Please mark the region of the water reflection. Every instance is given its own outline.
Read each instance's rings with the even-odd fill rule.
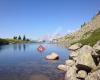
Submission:
[[[13,47],[14,51],[26,51],[26,44],[14,44]]]
[[[7,48],[8,45],[0,45],[0,52],[1,52],[6,49],[8,49],[8,46]]]
[[[2,48],[1,44],[0,47],[0,53],[2,49]]]
[[[57,66],[58,64],[62,64],[67,58],[68,60],[68,54],[65,54],[69,52],[66,49],[62,48],[59,47],[53,44],[43,44],[41,45],[46,49],[41,53],[36,49],[42,44],[37,44],[33,43],[34,44],[13,44],[0,46],[0,80],[38,80],[42,78],[44,79],[42,80],[63,80],[64,76],[63,72],[59,72],[61,71],[57,70]],[[55,52],[59,55],[60,59],[56,61],[45,60],[45,57],[51,53],[53,52]],[[40,50],[42,50],[41,48]]]
[[[26,51],[26,46],[27,45],[23,44],[23,50]]]

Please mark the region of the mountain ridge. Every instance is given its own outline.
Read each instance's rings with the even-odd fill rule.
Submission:
[[[81,26],[81,28],[77,31],[68,35],[65,36],[56,40],[58,41],[56,42],[61,43],[66,42],[72,44],[79,41],[80,43],[80,40],[84,40],[90,37],[93,33],[95,31],[98,29],[100,29],[100,10],[98,13],[92,20],[85,24]]]

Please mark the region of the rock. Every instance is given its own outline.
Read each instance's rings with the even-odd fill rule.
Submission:
[[[76,62],[77,66],[77,68],[83,68],[84,70],[84,68],[88,69],[91,68],[92,69],[96,67],[96,65],[93,59],[92,54],[93,53],[94,53],[90,46],[86,45],[84,46],[80,49],[80,53],[78,57]]]
[[[58,54],[57,54],[53,52],[54,53],[50,53],[52,54],[46,56],[46,59],[50,60],[54,60],[59,59],[59,58]]]
[[[87,72],[83,70],[79,70],[81,71],[78,71],[77,77],[80,78],[84,79],[85,78],[87,77]]]
[[[60,66],[59,64],[57,68],[60,70],[67,71],[67,66],[62,64]]]
[[[100,66],[100,61],[98,65]]]
[[[97,55],[97,54],[94,49],[90,46],[88,45],[84,45],[79,51],[81,52],[79,53],[84,53],[85,54],[90,53],[92,55]]]
[[[68,48],[69,50],[73,50],[73,51],[78,49],[82,47],[82,44],[81,43],[77,43],[73,45]]]
[[[78,49],[77,51],[73,51],[71,52],[69,57],[73,60],[76,61],[79,54],[79,53]]]
[[[82,68],[82,67],[85,68],[91,68],[92,69],[96,67],[96,65],[90,53],[86,53],[88,54],[80,54],[80,57],[79,55],[77,62],[76,60],[77,66],[78,68],[78,66]]]
[[[75,63],[75,61],[71,60],[66,60],[65,62],[66,66],[73,66]]]
[[[89,74],[85,79],[86,80],[100,80],[100,69],[94,72]]]
[[[93,47],[97,53],[98,51],[99,53],[100,54],[99,50],[100,52],[100,39]]]
[[[70,54],[70,57],[77,57],[79,53],[77,52],[79,51],[74,52],[76,51],[72,51]]]
[[[69,67],[65,75],[65,80],[77,80],[76,75],[76,70],[77,70],[75,66],[71,67]]]

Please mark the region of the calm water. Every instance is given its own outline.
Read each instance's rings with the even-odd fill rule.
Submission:
[[[64,60],[68,59],[68,50],[60,47],[55,44],[42,44],[46,49],[45,51],[41,53],[37,51],[37,48],[41,45],[39,44],[10,44],[12,45],[8,45],[0,46],[0,80],[63,80],[64,76],[64,72],[62,71],[57,70],[57,65],[59,64],[63,64],[64,62]],[[45,56],[53,52],[56,52],[60,57],[60,59],[56,61],[45,60]]]

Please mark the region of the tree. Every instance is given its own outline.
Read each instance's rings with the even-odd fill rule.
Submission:
[[[84,22],[85,23],[81,25],[81,28],[85,26],[87,24]]]
[[[25,34],[23,37],[24,42],[26,39]]]
[[[21,36],[19,34],[18,40],[21,40]]]
[[[17,39],[17,36],[14,36],[13,39]]]
[[[26,41],[30,41],[30,39],[26,39]]]
[[[98,11],[97,15],[100,15],[100,11]]]

